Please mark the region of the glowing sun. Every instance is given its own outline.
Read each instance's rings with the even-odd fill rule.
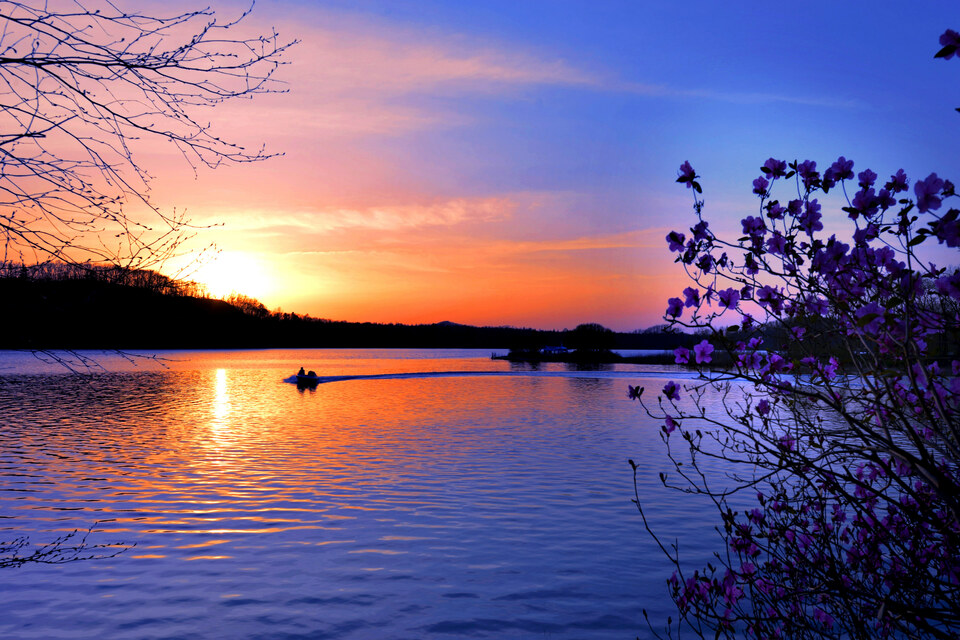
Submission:
[[[246,253],[222,252],[210,261],[199,267],[192,275],[191,279],[205,286],[212,297],[225,298],[234,293],[241,294],[259,299],[270,294],[274,289],[273,280],[264,264],[256,257]]]

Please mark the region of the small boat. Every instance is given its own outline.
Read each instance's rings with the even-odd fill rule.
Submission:
[[[296,382],[298,387],[314,387],[319,383],[320,379],[315,373],[312,372],[308,374],[296,374]]]

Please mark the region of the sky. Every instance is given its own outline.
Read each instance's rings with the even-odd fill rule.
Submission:
[[[667,300],[688,284],[666,247],[665,234],[694,225],[691,194],[675,182],[679,165],[689,160],[701,176],[710,228],[737,232],[740,219],[759,208],[750,186],[766,158],[814,159],[823,170],[841,154],[885,177],[903,167],[913,178],[931,173],[960,180],[956,135],[960,129],[960,62],[932,59],[945,28],[960,29],[960,5],[956,1],[805,3],[486,0],[482,2],[407,1],[403,2],[259,0],[243,25],[248,31],[278,30],[282,39],[299,39],[277,76],[286,92],[221,105],[207,114],[218,135],[285,155],[260,163],[192,172],[172,153],[152,158],[154,204],[183,211],[203,228],[189,244],[194,250],[215,242],[218,259],[193,265],[189,274],[219,296],[234,290],[257,298],[269,308],[336,320],[413,323],[452,322],[562,329],[593,321],[624,332],[661,323]],[[226,17],[237,15],[247,3],[219,0],[212,6]],[[842,226],[839,200],[827,217]]]

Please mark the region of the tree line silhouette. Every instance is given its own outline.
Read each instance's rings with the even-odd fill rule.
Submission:
[[[415,325],[338,321],[282,311],[271,311],[257,299],[236,293],[223,300],[213,298],[202,284],[171,278],[150,270],[132,270],[109,265],[46,263],[30,265],[0,261],[0,294],[8,311],[0,316],[0,349],[138,349],[327,347],[488,348],[534,350],[551,345],[578,346],[586,326],[604,335],[604,349],[669,349],[694,343],[696,336],[666,330],[662,325],[629,333],[616,333],[594,324],[561,331],[511,327],[478,327],[448,322]]]

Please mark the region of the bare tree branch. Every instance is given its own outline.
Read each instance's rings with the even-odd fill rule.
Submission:
[[[159,17],[121,8],[108,0],[60,2],[20,2],[0,0],[0,231],[4,242],[2,259],[25,262],[108,263],[136,270],[160,266],[195,230],[183,213],[164,214],[148,198],[151,175],[136,153],[151,144],[171,144],[193,169],[262,160],[271,156],[262,148],[251,150],[219,137],[203,117],[206,110],[229,100],[284,90],[273,77],[292,41],[281,41],[275,31],[254,37],[234,36],[251,10],[232,20],[220,21],[209,8]],[[129,212],[133,205],[150,213],[149,217]]]

